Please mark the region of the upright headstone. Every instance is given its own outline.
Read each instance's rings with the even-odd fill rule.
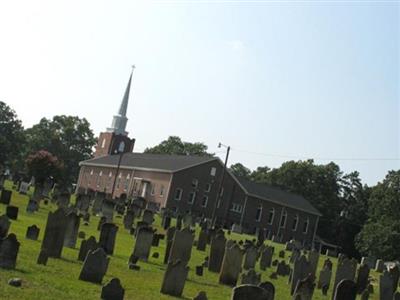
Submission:
[[[94,201],[92,207],[92,214],[95,215],[99,214],[100,213],[102,209],[103,201],[105,200],[106,194],[103,192],[97,192],[94,197]]]
[[[357,292],[360,294],[366,289],[368,284],[369,275],[370,269],[369,271],[369,266],[365,264],[361,264],[358,269],[357,271],[356,282],[357,288]]]
[[[117,278],[112,278],[107,284],[103,286],[101,293],[101,299],[104,300],[123,300],[125,291],[121,284],[119,279]]]
[[[1,192],[0,199],[0,203],[4,204],[9,205],[11,200],[12,195],[12,191],[10,190],[3,189]]]
[[[253,269],[251,269],[244,273],[242,273],[241,280],[241,284],[250,284],[257,285],[260,283],[261,279],[261,274],[257,274],[255,270]]]
[[[8,205],[6,208],[6,214],[9,218],[13,220],[17,220],[18,216],[18,214],[19,208],[15,206]]]
[[[197,245],[197,250],[200,251],[204,251],[206,250],[207,242],[207,231],[203,229],[201,229],[198,240]]]
[[[378,259],[376,262],[375,271],[381,273],[384,271],[385,267],[384,261],[382,259]]]
[[[354,281],[346,279],[342,279],[337,285],[335,290],[333,294],[333,300],[355,300],[357,295],[357,287]]]
[[[273,254],[273,248],[269,246],[268,246],[264,248],[261,254],[260,263],[260,269],[262,270],[266,270],[266,269],[271,267],[272,260]]]
[[[231,300],[274,300],[269,295],[267,291],[261,287],[254,285],[249,284],[245,284],[243,285],[239,285],[232,289],[232,291]]]
[[[226,248],[220,272],[219,278],[219,282],[226,285],[235,286],[237,283],[241,269],[243,257],[243,252],[239,245],[234,244],[230,247]]]
[[[170,227],[171,221],[171,217],[167,215],[164,215],[162,221],[162,227],[166,230]]]
[[[315,250],[310,250],[308,254],[308,260],[310,263],[310,273],[314,276],[315,276],[317,269],[319,260],[319,256],[320,256],[319,252]]]
[[[153,236],[154,232],[152,228],[150,227],[141,227],[136,237],[135,248],[134,246],[133,254],[134,256],[139,258],[140,260],[147,261],[149,256],[152,244]]]
[[[393,291],[394,289],[393,284],[393,280],[389,272],[390,271],[384,270],[382,275],[380,275],[379,280],[379,300],[392,300],[393,298]]]
[[[190,261],[191,254],[194,238],[194,231],[187,227],[181,230],[176,230],[174,236],[170,252],[169,261],[175,261],[179,260],[186,264]]]
[[[75,248],[79,229],[80,222],[80,218],[76,213],[72,212],[67,215],[67,222],[65,235],[64,240],[64,246],[71,248]]]
[[[259,284],[258,286],[264,289],[267,293],[267,298],[266,296],[265,300],[274,300],[275,296],[275,288],[273,284],[271,282],[267,281]]]
[[[166,237],[167,235],[166,242],[166,248],[164,258],[164,264],[167,264],[168,262],[169,257],[172,244],[174,236],[176,229],[175,227],[171,227],[167,229],[167,232]]]
[[[112,255],[114,251],[116,236],[118,230],[118,226],[112,223],[106,223],[102,225],[100,234],[99,243],[100,247],[104,249],[105,253],[109,255]]]
[[[356,273],[357,265],[357,261],[353,259],[351,260],[346,257],[341,260],[338,260],[338,261],[335,278],[333,287],[333,291],[336,291],[336,288],[340,281],[345,280],[349,280],[354,281]]]
[[[94,236],[90,236],[87,240],[82,240],[78,255],[78,260],[80,261],[84,261],[87,255],[90,251],[93,251],[100,247],[98,243],[97,243],[95,238]]]
[[[109,259],[106,254],[102,248],[98,248],[97,250],[91,251],[87,254],[86,258],[83,264],[79,278],[81,280],[101,284],[103,278],[107,270],[109,262]]]
[[[104,202],[103,200],[101,211],[102,209],[102,216],[106,218],[107,222],[109,223],[113,222],[114,208],[114,202],[113,202],[109,200],[105,200]]]
[[[221,268],[222,262],[224,256],[226,240],[224,233],[221,229],[221,231],[218,231],[212,239],[210,249],[209,264],[208,268],[210,272],[212,272],[219,273]]]
[[[41,247],[41,249],[46,249],[49,257],[60,258],[62,252],[67,223],[67,216],[62,208],[58,208],[55,212],[49,212],[46,225],[44,236]]]
[[[153,211],[149,210],[150,209],[145,209],[143,213],[142,222],[146,223],[148,225],[152,225],[154,221],[154,215]]]
[[[317,286],[318,289],[323,289],[323,291],[328,291],[329,288],[332,275],[332,271],[328,266],[324,266],[322,270],[320,271],[319,278]]]
[[[256,247],[252,245],[250,245],[246,250],[245,254],[244,259],[243,267],[245,270],[254,269],[258,258],[258,251]]]
[[[311,272],[310,263],[304,255],[302,255],[294,262],[293,271],[291,281],[291,294],[293,294],[296,287],[299,281],[304,280]]]
[[[393,292],[395,292],[399,284],[400,270],[398,265],[396,264],[389,268],[389,272],[392,278],[393,282]]]
[[[161,289],[161,293],[177,297],[181,297],[187,277],[189,269],[184,262],[177,260],[179,261],[169,261],[166,271],[165,271]]]
[[[6,237],[1,240],[0,241],[0,268],[7,269],[15,269],[17,257],[18,255],[20,244],[17,239],[15,234],[11,233]]]
[[[36,225],[32,225],[32,226],[27,227],[26,238],[29,239],[33,240],[37,240],[39,235],[40,229]]]
[[[127,211],[123,219],[124,228],[130,230],[132,228],[134,220],[134,213],[131,211]]]
[[[5,238],[7,236],[9,228],[11,223],[8,218],[7,215],[3,215],[1,216],[0,217],[0,239]]]
[[[19,191],[20,194],[25,195],[28,193],[29,189],[29,183],[27,182],[21,182],[20,186]]]
[[[311,272],[306,278],[298,281],[295,289],[293,299],[300,300],[312,300],[313,295],[314,291],[315,285],[314,281],[315,277]]]

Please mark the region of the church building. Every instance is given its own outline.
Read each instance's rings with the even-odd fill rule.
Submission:
[[[273,237],[277,241],[284,242],[294,239],[300,241],[305,245],[311,245],[315,238],[320,212],[301,196],[286,192],[276,188],[256,183],[235,176],[227,169],[221,183],[224,164],[218,157],[151,154],[133,152],[135,139],[129,138],[126,128],[128,120],[126,116],[132,79],[132,72],[117,114],[113,118],[111,127],[100,134],[93,158],[80,163],[80,172],[77,184],[78,188],[104,192],[114,199],[124,194],[129,198],[140,197],[144,198],[148,204],[159,209],[166,209],[176,215],[183,215],[189,212],[194,216],[212,218],[214,212],[218,223],[228,228],[235,227],[249,233],[253,233],[260,229],[264,230],[268,239]]]

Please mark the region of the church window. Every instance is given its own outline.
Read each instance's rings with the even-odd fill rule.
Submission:
[[[181,200],[182,194],[183,194],[183,190],[181,188],[177,188],[176,190],[174,199],[178,201]]]
[[[286,224],[287,217],[287,213],[285,209],[284,208],[281,216],[280,225],[281,228],[285,228]]]
[[[296,231],[297,229],[298,224],[299,216],[296,214],[293,221],[292,228],[293,231]]]
[[[261,219],[262,211],[262,207],[261,205],[257,208],[256,215],[256,220],[258,223]]]
[[[306,234],[307,234],[309,225],[309,219],[307,218],[308,219],[304,222],[303,227],[303,233]]]
[[[216,174],[216,169],[217,168],[213,167],[212,166],[210,174],[211,176],[215,176]]]
[[[268,224],[272,225],[274,218],[275,212],[274,208],[271,208],[269,211],[268,220]]]
[[[188,203],[191,204],[193,204],[195,200],[196,196],[196,192],[191,192],[189,195]]]
[[[208,196],[204,195],[203,198],[202,203],[202,207],[206,207],[208,202]]]

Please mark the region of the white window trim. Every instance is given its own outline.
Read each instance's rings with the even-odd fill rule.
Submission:
[[[305,229],[304,231],[303,229],[303,234],[307,234],[308,233],[309,225],[309,218],[307,218],[307,220],[305,222],[307,225]]]
[[[237,213],[242,213],[243,209],[243,206],[241,204],[233,203],[232,204],[232,208],[230,210]]]
[[[192,191],[194,192],[190,192],[189,195],[188,203],[191,204],[193,204],[195,201],[196,196],[196,192]]]
[[[270,216],[271,210],[272,212],[272,216],[271,220],[268,220],[268,224],[271,225],[272,225],[275,217],[275,209],[273,208],[269,210],[268,219]]]
[[[216,175],[216,170],[217,172],[216,167],[212,167],[210,173],[211,176],[215,177]]]
[[[287,220],[287,214],[286,210],[283,210],[281,216],[280,222],[279,223],[279,227],[282,228],[286,228]],[[281,222],[282,224],[282,218],[285,217],[284,219],[284,223],[282,226]]]
[[[256,222],[260,222],[262,217],[262,209],[263,211],[262,206],[258,206],[256,212],[256,217],[259,210],[260,210],[260,214],[259,214],[258,218],[256,218]]]
[[[174,200],[179,201],[181,200],[183,194],[183,190],[182,188],[178,188],[175,190],[174,199]],[[178,189],[180,191],[179,196],[180,197],[177,197],[177,193]]]
[[[193,188],[197,188],[199,183],[198,179],[194,178],[192,180],[192,186]]]
[[[295,226],[294,229],[292,224],[292,231],[297,231],[299,220],[299,216],[296,214],[295,218],[293,219],[296,220]]]

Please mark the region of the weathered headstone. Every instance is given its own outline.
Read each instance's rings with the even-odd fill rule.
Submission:
[[[273,248],[269,246],[268,246],[264,248],[261,254],[260,263],[260,269],[262,270],[266,270],[266,268],[270,268],[271,266],[273,254]]]
[[[368,284],[369,274],[370,271],[368,265],[364,264],[361,264],[358,269],[357,271],[356,282],[357,288],[357,292],[360,294],[365,290]]]
[[[254,269],[257,261],[258,255],[258,251],[256,247],[252,245],[250,245],[246,250],[244,257],[244,260],[243,267],[245,270]]]
[[[257,285],[260,283],[261,279],[261,274],[257,274],[254,269],[251,269],[246,272],[242,274],[241,279],[241,284],[248,284]]]
[[[193,299],[194,300],[208,300],[206,293],[204,291],[200,291]]]
[[[206,250],[207,242],[207,231],[203,229],[202,229],[199,234],[199,236],[197,244],[197,250],[200,251],[204,251]]]
[[[373,257],[362,257],[361,262],[361,264],[367,264],[370,269],[370,270],[375,268],[376,263],[376,259]]]
[[[109,260],[105,252],[101,247],[97,249],[89,252],[87,255],[82,267],[79,278],[81,280],[101,284],[102,280],[104,276],[107,271]]]
[[[274,300],[275,296],[275,288],[273,284],[271,282],[267,281],[259,284],[258,286],[262,288],[266,291],[268,295],[265,299],[266,300]]]
[[[134,216],[135,217],[133,212],[129,211],[128,210],[123,219],[124,228],[129,230],[130,229],[132,228],[134,220]]]
[[[72,212],[67,215],[67,222],[64,240],[64,246],[71,248],[75,248],[79,229],[80,222],[80,218],[76,213]]]
[[[226,248],[220,272],[219,279],[219,283],[234,286],[236,285],[241,269],[243,257],[243,252],[239,245],[234,244],[230,247]]]
[[[7,236],[7,237],[0,240],[0,268],[9,269],[15,269],[17,257],[18,255],[20,244],[17,239],[15,234],[11,233]]]
[[[319,260],[319,256],[320,256],[319,252],[315,250],[310,250],[308,254],[308,260],[310,263],[310,273],[314,276],[315,276],[317,269]]]
[[[294,262],[293,271],[291,281],[291,294],[293,294],[298,282],[304,280],[310,274],[311,270],[310,263],[304,255],[302,255]]]
[[[154,221],[154,215],[153,211],[149,210],[150,209],[145,209],[143,213],[142,222],[145,222],[147,225],[151,225]]]
[[[393,296],[393,300],[400,300],[400,292],[395,292]]]
[[[12,191],[10,190],[3,189],[1,192],[0,199],[0,203],[4,204],[9,205],[11,200],[12,195]]]
[[[176,229],[175,227],[171,227],[167,229],[167,234],[166,248],[164,258],[164,264],[167,264],[168,262],[169,257],[172,244],[174,236]]]
[[[389,272],[392,278],[393,282],[393,292],[395,292],[399,284],[400,270],[398,265],[396,263],[395,265],[390,267],[389,270]]]
[[[314,291],[315,286],[314,279],[315,279],[314,275],[310,273],[306,278],[298,281],[295,289],[293,299],[300,300],[312,300],[312,298]]]
[[[32,213],[36,212],[39,208],[39,204],[38,201],[32,198],[30,199],[29,200],[26,208],[26,212],[28,213]]]
[[[80,261],[84,261],[86,257],[88,252],[93,251],[98,248],[99,248],[99,245],[96,241],[95,237],[94,236],[90,236],[87,240],[83,240],[81,243],[81,244],[78,255],[78,260]]]
[[[119,279],[117,278],[112,278],[107,284],[103,286],[101,293],[101,299],[104,300],[123,300],[125,291],[123,287],[122,287]]]
[[[196,275],[201,276],[203,276],[203,269],[204,269],[203,265],[199,265],[198,267],[197,265],[195,269]]]
[[[345,257],[342,260],[338,260],[338,261],[335,278],[333,287],[333,291],[336,291],[336,288],[340,281],[345,280],[349,280],[354,281],[356,273],[357,265],[357,261],[353,259],[351,260]]]
[[[233,288],[232,293],[231,300],[269,300],[271,299],[266,290],[256,285],[244,284],[245,285],[240,285]]]
[[[6,208],[6,215],[10,218],[8,219],[17,220],[18,216],[18,214],[19,208],[15,206],[11,206],[9,204]]]
[[[187,227],[181,230],[176,230],[174,236],[170,252],[169,261],[175,261],[179,260],[186,264],[189,262],[191,255],[192,247],[194,239],[194,231]]]
[[[33,240],[37,240],[39,235],[40,229],[36,225],[32,225],[32,226],[27,227],[26,238],[29,239]]]
[[[0,216],[0,239],[5,238],[7,236],[9,228],[11,223],[7,215],[4,215]]]
[[[320,272],[317,287],[318,289],[322,289],[326,291],[328,291],[329,288],[332,275],[332,270],[330,270],[328,266],[324,266],[322,270]]]
[[[60,258],[62,252],[64,241],[65,234],[67,223],[67,216],[62,208],[58,208],[55,212],[49,212],[48,216],[44,235],[41,247],[41,249],[46,249],[49,257]]]
[[[184,262],[177,260],[179,261],[169,261],[166,271],[165,271],[161,289],[161,293],[173,296],[179,297],[182,295],[184,287],[187,277],[189,269]]]
[[[337,285],[333,295],[333,300],[354,300],[356,299],[357,291],[357,287],[354,281],[346,279],[342,279]]]
[[[102,225],[100,235],[99,242],[99,246],[104,249],[105,253],[109,255],[112,255],[114,251],[115,244],[117,231],[118,231],[118,226],[112,223],[106,223]]]
[[[209,264],[208,269],[212,272],[219,273],[221,268],[222,262],[224,255],[225,250],[226,238],[224,237],[224,233],[222,230],[217,232],[211,241],[210,252]]]
[[[166,230],[170,227],[171,221],[171,217],[169,216],[165,216],[167,215],[163,216],[162,223],[162,227]]]
[[[393,284],[393,280],[389,272],[390,271],[384,270],[382,275],[380,275],[379,280],[379,299],[382,300],[392,300],[393,298],[393,289],[394,291]]]
[[[378,259],[376,262],[375,271],[378,271],[376,272],[382,273],[384,271],[385,267],[384,261],[382,259]]]
[[[21,182],[20,186],[19,191],[20,194],[25,195],[28,193],[29,189],[29,183],[27,182]]]
[[[280,276],[288,276],[290,274],[291,270],[289,265],[283,260],[277,263],[277,265],[276,274]],[[290,283],[290,280],[289,281]]]
[[[97,230],[101,230],[102,225],[106,223],[107,223],[107,218],[104,216],[102,216],[99,220],[97,227]]]
[[[106,201],[103,201],[101,210],[102,212],[102,216],[106,218],[106,222],[110,223],[113,222],[114,208],[114,202],[108,200],[104,200]]]
[[[140,260],[147,261],[149,256],[152,244],[153,236],[154,233],[152,228],[150,227],[141,227],[137,235],[134,249],[133,251],[133,255],[139,258]]]

